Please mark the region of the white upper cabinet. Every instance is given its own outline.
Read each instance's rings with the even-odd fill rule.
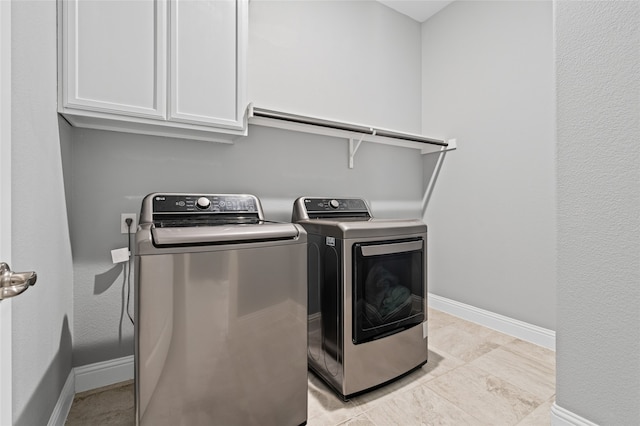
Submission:
[[[166,67],[167,49],[165,33],[166,27],[166,9],[160,1],[65,1],[63,5],[63,84],[64,88],[62,104],[66,108],[75,108],[112,113],[123,113],[134,116],[164,118],[166,114]]]
[[[172,57],[171,64],[170,120],[201,123],[205,122],[233,127],[237,125],[242,112],[238,110],[236,99],[238,95],[236,85],[228,83],[235,81],[238,72],[236,44],[228,42],[236,39],[237,28],[236,21],[236,0],[195,1],[191,0],[176,0],[171,2],[171,24],[170,49]]]
[[[59,110],[74,126],[228,142],[238,135],[246,133],[246,82],[247,0],[141,0],[131,1],[97,0],[61,0],[60,5]]]

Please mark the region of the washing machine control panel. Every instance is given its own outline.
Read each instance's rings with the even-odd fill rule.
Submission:
[[[259,204],[255,196],[242,194],[238,195],[225,194],[221,195],[202,194],[188,195],[179,195],[170,194],[166,195],[155,195],[153,199],[153,213],[171,213],[175,214],[196,212],[201,213],[255,213],[259,211]]]

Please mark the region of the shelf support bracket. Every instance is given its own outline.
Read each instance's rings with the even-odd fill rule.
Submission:
[[[352,138],[349,138],[349,168],[352,169],[354,168],[354,157],[362,142],[365,136],[363,133],[358,141]]]
[[[437,151],[438,155],[438,159],[428,183],[422,200],[422,217],[424,218],[426,214],[427,207],[440,172],[447,152],[457,149],[457,143],[456,139],[448,139],[448,147],[442,147],[441,150]]]

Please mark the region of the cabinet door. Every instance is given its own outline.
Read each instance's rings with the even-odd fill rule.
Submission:
[[[62,107],[143,117],[166,119],[166,30],[167,4],[165,0],[110,1],[106,0],[64,0],[61,5],[63,21],[62,30]]]
[[[171,20],[170,53],[171,57],[170,86],[170,120],[191,123],[210,124],[230,128],[242,128],[244,109],[244,58],[246,11],[246,0],[234,0],[172,0],[170,10]]]

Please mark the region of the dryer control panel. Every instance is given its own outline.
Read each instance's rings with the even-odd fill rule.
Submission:
[[[307,212],[321,212],[342,211],[363,212],[367,212],[369,211],[364,200],[360,199],[330,198],[305,198],[304,202]]]
[[[311,197],[300,197],[294,204],[293,223],[303,219],[334,218],[332,217],[367,219],[372,217],[369,207],[365,200],[358,198],[335,198],[325,197],[321,198]]]

